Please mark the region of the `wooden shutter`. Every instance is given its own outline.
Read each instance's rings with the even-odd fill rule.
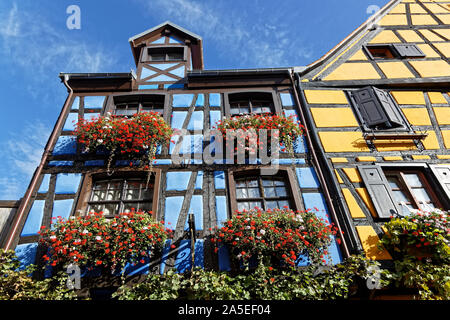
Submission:
[[[374,126],[385,123],[389,121],[381,105],[373,91],[372,87],[366,87],[359,90],[352,91],[352,95],[357,105],[357,107],[367,126]]]
[[[403,120],[398,107],[388,92],[375,88],[373,88],[374,91],[384,109],[385,112],[390,123],[392,127],[399,126],[404,126],[405,124]]]
[[[430,164],[429,166],[432,172],[433,172],[439,183],[442,187],[447,196],[447,197],[450,202],[450,165],[438,165],[440,164],[432,165]]]
[[[393,46],[399,57],[403,58],[414,57],[425,57],[425,55],[421,50],[420,48],[413,44],[393,44]]]
[[[363,166],[358,166],[358,169],[376,210],[380,218],[388,218],[397,214],[398,214],[399,210],[395,200],[394,200],[390,187],[386,178],[380,166],[376,165],[365,165]]]

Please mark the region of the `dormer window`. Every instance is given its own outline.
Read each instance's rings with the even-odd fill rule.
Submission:
[[[145,62],[166,62],[185,61],[185,47],[177,46],[165,46],[161,47],[149,47],[144,50],[142,60]]]

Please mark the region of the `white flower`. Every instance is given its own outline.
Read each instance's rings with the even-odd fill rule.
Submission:
[[[97,142],[101,144],[102,142],[103,144],[103,139],[98,139]]]
[[[261,229],[260,232],[263,236],[266,232],[264,229]]]
[[[54,236],[50,236],[50,238],[51,240],[56,239],[56,236],[52,235]]]
[[[96,239],[98,241],[100,241],[102,238],[100,236],[96,236],[95,240]]]
[[[88,230],[86,229],[84,230],[83,230],[81,234],[83,234],[83,235],[88,233]]]

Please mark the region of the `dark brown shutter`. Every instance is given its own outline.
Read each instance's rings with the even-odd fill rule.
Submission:
[[[388,122],[388,119],[381,105],[373,91],[372,87],[366,87],[361,89],[353,91],[352,95],[357,105],[357,107],[367,126],[374,126],[382,124]]]
[[[363,166],[358,166],[358,169],[376,210],[380,218],[388,218],[391,216],[395,216],[399,211],[398,207],[391,193],[391,190],[387,180],[380,166],[376,165],[365,165]]]
[[[380,102],[383,107],[391,126],[404,126],[405,124],[403,120],[398,107],[388,92],[375,88],[373,88],[374,91]]]
[[[420,48],[413,44],[393,44],[393,46],[399,57],[404,58],[421,57],[425,57],[425,55],[421,50]]]
[[[447,196],[449,201],[450,201],[450,165],[445,165],[439,164],[433,165],[429,164],[429,166],[431,170],[434,174]]]

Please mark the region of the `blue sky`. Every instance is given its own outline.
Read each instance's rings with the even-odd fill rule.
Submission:
[[[383,7],[389,0],[283,0],[279,1],[259,0],[238,1],[234,0],[195,1],[191,0],[95,0],[57,0],[0,0],[0,106],[4,113],[0,119],[0,200],[12,200],[22,197],[34,171],[39,163],[45,145],[67,95],[67,91],[58,78],[59,72],[126,72],[135,67],[128,41],[129,37],[169,20],[203,37],[205,69],[263,68],[307,65],[319,58],[365,21],[370,15],[372,6]],[[68,15],[65,8],[74,4],[81,8],[81,30],[70,30],[65,26]]]

